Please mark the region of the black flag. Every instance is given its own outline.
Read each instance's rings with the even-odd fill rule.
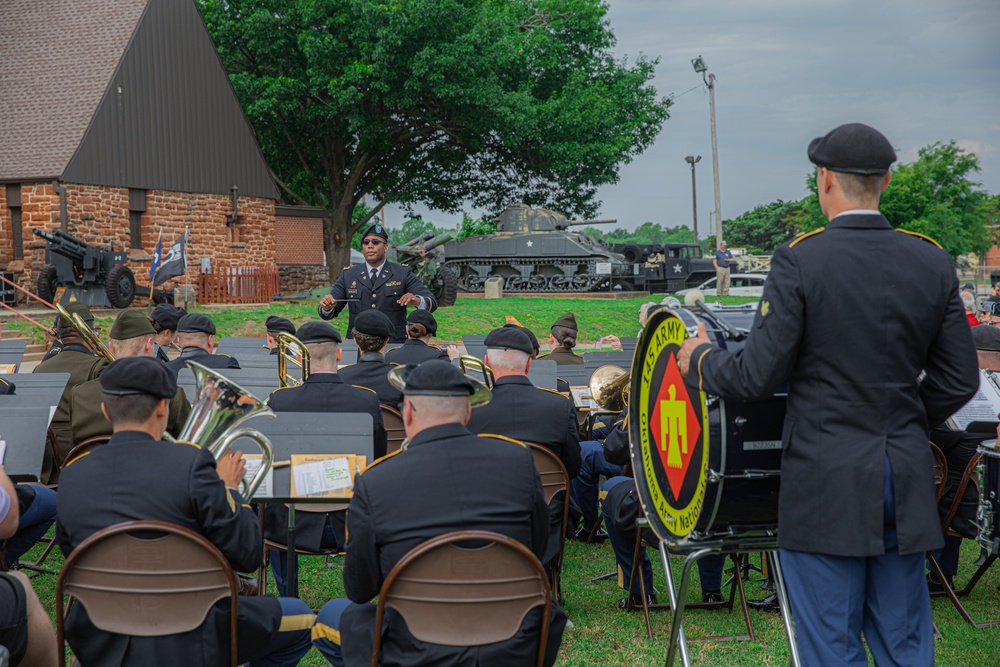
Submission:
[[[184,249],[187,235],[186,230],[171,247],[164,257],[160,266],[156,273],[153,283],[155,287],[173,278],[183,275],[186,267],[186,262]]]

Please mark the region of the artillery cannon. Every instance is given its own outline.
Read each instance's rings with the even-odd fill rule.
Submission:
[[[428,231],[391,250],[394,255],[394,261],[408,266],[420,280],[431,292],[441,307],[454,305],[458,292],[457,277],[454,272],[445,266],[445,252],[442,246],[454,238],[454,234],[450,232],[439,234]]]
[[[95,247],[59,229],[49,233],[36,228],[32,232],[37,236],[46,240],[46,265],[39,273],[36,290],[39,296],[48,301],[53,301],[59,287],[64,287],[78,299],[90,306],[124,308],[130,307],[136,293],[136,282],[133,272],[126,266],[127,258],[125,250],[117,251],[112,247]]]

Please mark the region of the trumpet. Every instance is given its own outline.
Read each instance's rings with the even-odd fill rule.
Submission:
[[[491,390],[495,383],[495,379],[491,368],[485,364],[485,362],[476,357],[469,355],[461,355],[459,358],[459,364],[463,373],[469,374],[470,372],[480,374],[483,379],[483,383],[487,389]]]
[[[310,373],[310,354],[304,343],[290,333],[280,332],[275,335],[278,353],[278,374],[280,387],[297,386],[306,380]],[[289,374],[288,369],[289,364],[299,367],[302,375],[301,381]]]
[[[248,500],[253,497],[273,463],[273,448],[271,442],[257,430],[248,428],[235,428],[241,423],[254,416],[261,415],[273,417],[275,413],[262,402],[251,394],[220,374],[194,362],[187,362],[187,366],[192,369],[197,383],[190,416],[176,439],[197,444],[209,450],[218,461],[237,439],[246,438],[255,442],[261,450],[263,456],[260,468],[249,482],[244,480],[245,496]]]
[[[613,365],[605,365],[598,368],[593,374],[589,383],[590,395],[600,408],[612,412],[620,412],[628,406],[630,373],[623,368]]]

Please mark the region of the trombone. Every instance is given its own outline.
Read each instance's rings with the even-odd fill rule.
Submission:
[[[495,380],[492,369],[483,361],[478,358],[471,355],[461,355],[459,358],[459,364],[463,373],[469,374],[470,372],[478,374],[482,376],[485,387],[491,390],[495,384]]]
[[[285,332],[278,332],[275,337],[277,346],[279,384],[281,388],[300,385],[307,379],[310,373],[310,354],[304,343],[293,335]],[[301,380],[297,379],[288,372],[289,364],[299,367],[301,371]]]
[[[72,327],[85,342],[94,354],[104,358],[109,362],[113,362],[115,358],[107,347],[96,334],[77,313],[70,314],[61,304],[55,304],[55,307],[63,318],[70,323]]]

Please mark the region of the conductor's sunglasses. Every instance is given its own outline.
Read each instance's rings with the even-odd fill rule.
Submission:
[[[377,246],[383,243],[383,241],[379,239],[366,239],[362,241],[363,246],[364,245],[372,245]]]

